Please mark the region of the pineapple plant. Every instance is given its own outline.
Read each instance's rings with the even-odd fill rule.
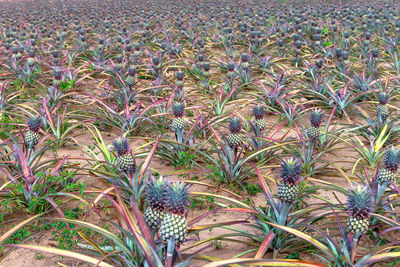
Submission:
[[[174,237],[175,241],[178,246],[185,240],[187,232],[187,221],[185,215],[185,211],[189,204],[189,200],[188,193],[189,186],[182,182],[176,182],[167,187],[165,193],[166,195],[165,206],[167,213],[163,219],[161,223],[159,232],[161,240],[166,244],[170,238]]]
[[[114,140],[112,144],[117,154],[116,161],[118,167],[121,171],[130,172],[135,172],[136,168],[136,165],[135,160],[130,150],[129,145],[129,144],[126,138],[122,137],[115,140]]]
[[[157,178],[159,179],[153,178],[148,182],[145,193],[146,199],[148,206],[144,214],[144,218],[147,225],[152,229],[157,231],[160,226],[160,224],[163,219],[165,215],[165,199],[166,195],[167,181],[162,177]]]
[[[39,116],[35,116],[37,117],[31,117],[27,119],[28,130],[25,135],[25,140],[29,148],[33,148],[38,144],[39,138],[39,133],[40,129],[42,126],[42,118]]]
[[[358,186],[357,187],[350,189],[347,198],[347,208],[349,213],[348,224],[348,231],[355,233],[364,232],[368,229],[369,225],[369,219],[370,215],[374,208],[374,198],[372,193],[368,186],[364,187]]]
[[[389,148],[385,155],[383,162],[384,163],[384,167],[380,169],[376,178],[379,184],[384,184],[385,182],[389,182],[393,183],[395,180],[397,172],[399,167],[400,161],[400,149],[394,148],[396,147],[393,147]]]
[[[240,132],[242,127],[240,118],[236,117],[233,117],[229,122],[229,130],[230,132],[228,136],[227,135],[227,140],[228,144],[232,147],[237,147],[241,145],[243,140],[243,137],[241,133]]]
[[[321,110],[319,109],[315,109],[317,110],[312,111],[309,119],[310,121],[310,126],[307,130],[307,137],[311,139],[315,139],[319,137],[320,135],[320,127],[322,120],[323,114]]]
[[[378,96],[378,101],[379,103],[376,111],[378,119],[380,119],[383,121],[385,121],[388,117],[389,113],[387,105],[389,99],[389,95],[387,93],[381,92],[380,92]]]
[[[264,118],[264,112],[265,114],[264,107],[260,105],[258,105],[253,108],[253,113],[255,118],[254,125],[260,130],[264,130],[266,126],[266,122]]]
[[[297,159],[291,158],[290,159],[283,161],[281,165],[280,173],[280,177],[282,181],[279,183],[278,190],[278,196],[280,200],[289,204],[293,203],[297,197],[298,193],[298,187],[302,170],[301,163]]]
[[[128,74],[126,78],[126,85],[130,88],[134,86],[136,82],[135,77],[136,73],[136,69],[134,65],[131,65],[128,70]]]
[[[181,131],[185,128],[186,124],[186,122],[184,118],[183,119],[185,107],[183,102],[176,102],[178,103],[174,103],[172,109],[174,117],[172,124],[172,128],[174,132]]]

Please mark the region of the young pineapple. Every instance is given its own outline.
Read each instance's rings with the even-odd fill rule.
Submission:
[[[121,72],[123,69],[124,68],[123,59],[122,55],[118,55],[116,56],[116,60],[115,69],[119,72]]]
[[[387,119],[389,114],[388,108],[387,105],[389,99],[389,95],[383,92],[380,92],[378,97],[378,101],[379,103],[377,107],[377,117],[383,121]]]
[[[185,73],[181,71],[178,71],[176,74],[176,78],[177,78],[176,82],[176,86],[180,89],[182,89],[184,84],[184,79],[183,81],[185,74]]]
[[[177,245],[180,245],[185,239],[187,231],[187,223],[186,218],[184,214],[189,203],[188,192],[189,186],[184,184],[183,182],[176,182],[166,188],[166,197],[165,206],[167,213],[161,223],[159,232],[161,240],[166,243],[173,236]]]
[[[186,125],[186,122],[184,118],[183,119],[184,113],[184,111],[185,107],[183,102],[177,102],[176,104],[175,102],[172,108],[172,109],[174,117],[172,124],[172,128],[174,132],[184,129]]]
[[[131,65],[128,70],[128,76],[126,77],[126,81],[125,81],[127,86],[129,87],[133,87],[134,86],[136,82],[135,77],[136,73],[136,69],[134,65]]]
[[[234,78],[235,74],[235,64],[231,62],[227,64],[228,71],[227,74],[228,79],[231,80]]]
[[[264,118],[264,112],[265,114],[264,107],[260,105],[256,105],[258,106],[254,106],[253,111],[253,113],[255,117],[254,125],[260,130],[264,130],[266,126],[266,122]]]
[[[242,143],[243,137],[241,133],[240,132],[242,127],[240,118],[236,117],[231,118],[231,119],[229,123],[229,127],[230,133],[227,137],[228,144],[232,147],[237,147],[241,145]]]
[[[25,136],[25,140],[28,145],[29,148],[33,148],[38,144],[39,138],[39,132],[42,125],[42,120],[40,116],[36,116],[38,117],[32,117],[28,118],[27,123],[29,129],[27,131]]]
[[[395,180],[397,172],[399,167],[400,161],[400,149],[396,149],[395,147],[390,147],[392,148],[389,148],[385,155],[383,162],[384,163],[384,167],[380,169],[378,174],[377,176],[377,180],[379,184],[382,184],[389,181],[393,183]]]
[[[163,219],[165,215],[165,199],[166,195],[167,181],[163,177],[159,177],[159,179],[152,178],[150,182],[147,184],[146,191],[146,200],[148,204],[148,208],[146,210],[144,214],[144,218],[147,224],[151,229],[158,230],[160,224]]]
[[[280,177],[282,180],[278,187],[278,195],[279,199],[291,205],[297,197],[298,193],[298,185],[302,171],[301,164],[297,159],[291,158],[286,160],[281,164]]]
[[[374,199],[371,190],[366,186],[364,187],[358,186],[351,189],[348,194],[347,208],[349,212],[348,229],[351,232],[355,233],[360,232],[364,232],[368,229],[370,213],[373,211],[374,205]]]
[[[30,67],[33,67],[35,65],[36,61],[34,57],[35,57],[35,50],[33,49],[29,50],[28,52],[29,58],[28,56],[26,63],[27,61],[27,65]]]
[[[319,137],[320,135],[320,127],[322,120],[323,114],[320,109],[318,109],[313,111],[312,110],[310,117],[310,126],[307,130],[307,134],[308,138],[313,139],[315,139]]]
[[[117,157],[116,159],[117,165],[121,171],[132,172],[136,171],[136,165],[135,160],[129,148],[129,144],[127,140],[127,139],[122,137],[117,139],[112,142],[114,149],[117,153]]]
[[[242,54],[241,57],[241,67],[245,70],[247,71],[248,70],[250,66],[249,63],[249,59],[247,54]]]
[[[62,79],[62,73],[61,69],[57,68],[55,70],[54,68],[53,75],[53,86],[57,87],[61,86],[62,82],[63,82]]]

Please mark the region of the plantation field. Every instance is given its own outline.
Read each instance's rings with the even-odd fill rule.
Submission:
[[[77,0],[67,1],[0,1],[0,207],[0,266],[148,266],[153,267],[216,266],[400,266],[399,170],[400,162],[399,134],[400,60],[400,3],[392,1],[233,1]]]

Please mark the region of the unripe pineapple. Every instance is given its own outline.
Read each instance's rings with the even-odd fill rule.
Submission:
[[[185,73],[181,71],[178,71],[176,74],[177,82],[176,80],[176,85],[178,88],[182,88],[184,84],[183,77],[184,79],[184,75]]]
[[[300,176],[302,172],[301,163],[297,159],[291,158],[290,159],[283,161],[281,165],[280,174],[281,181],[278,187],[278,196],[280,200],[285,202],[291,204],[296,200],[298,193],[298,187]]]
[[[228,144],[232,147],[237,147],[241,145],[243,140],[243,137],[241,133],[240,132],[242,127],[240,118],[236,117],[232,117],[229,123],[229,130],[230,132],[228,136],[227,135],[227,140]]]
[[[228,71],[227,74],[228,79],[233,79],[235,75],[235,67],[234,63],[231,62],[227,64]]]
[[[255,117],[254,125],[260,130],[264,130],[266,126],[266,122],[264,118],[264,112],[265,114],[264,107],[260,105],[256,105],[258,106],[254,106],[253,111],[253,113]]]
[[[386,120],[389,114],[389,113],[387,105],[389,99],[389,95],[383,92],[381,92],[380,94],[379,92],[378,101],[379,103],[377,107],[377,116],[379,119]]]
[[[203,68],[203,74],[207,79],[210,75],[210,70],[211,66],[209,62],[204,62],[202,66]]]
[[[139,44],[136,44],[135,46],[134,57],[140,58],[142,55],[142,53],[141,48]]]
[[[128,75],[126,79],[126,85],[129,87],[131,87],[135,85],[136,81],[135,77],[136,73],[136,69],[135,66],[131,65],[128,70]]]
[[[395,180],[397,172],[399,167],[400,161],[400,149],[394,148],[396,147],[393,147],[389,148],[385,155],[383,162],[384,163],[384,167],[378,171],[377,179],[378,183],[382,184],[386,182],[391,182],[392,184]]]
[[[53,75],[53,86],[58,87],[60,87],[63,81],[62,80],[62,73],[61,69],[57,68],[55,70],[54,68]]]
[[[369,219],[370,215],[373,210],[374,206],[374,198],[370,189],[366,186],[364,187],[358,186],[350,190],[349,189],[347,204],[347,208],[349,213],[348,226],[348,231],[355,233],[360,232],[364,232],[368,229],[369,225]]]
[[[184,118],[183,119],[184,113],[184,111],[185,107],[183,102],[177,102],[179,103],[174,103],[172,110],[175,118],[173,120],[172,125],[172,129],[175,133],[177,130],[181,130],[185,128],[186,124],[186,122]]]
[[[121,171],[131,172],[135,172],[136,168],[136,165],[135,160],[129,148],[129,144],[127,140],[127,139],[122,137],[115,140],[112,142],[115,152],[116,150],[117,156],[116,161],[117,165]]]
[[[144,214],[144,218],[147,224],[151,229],[158,230],[160,224],[163,219],[165,215],[165,201],[167,185],[167,181],[163,177],[159,177],[159,179],[152,178],[150,182],[147,184],[146,191],[146,199],[148,206]]]
[[[176,182],[166,188],[166,199],[165,206],[167,213],[161,223],[159,233],[160,233],[160,237],[163,242],[167,243],[170,238],[174,236],[175,241],[178,246],[185,240],[187,232],[187,223],[185,215],[185,211],[189,204],[188,192],[189,186],[184,184],[183,182]]]
[[[320,127],[322,120],[323,114],[320,109],[318,109],[316,110],[311,112],[310,119],[310,126],[307,130],[307,136],[311,139],[315,139],[319,137],[320,135]]]
[[[39,132],[42,125],[42,120],[40,116],[36,116],[38,117],[32,117],[28,118],[27,123],[29,129],[27,131],[25,136],[25,140],[29,148],[33,148],[38,144],[39,138]]]
[[[116,57],[116,61],[115,68],[118,72],[121,72],[123,69],[124,68],[123,59],[121,55],[119,55]]]
[[[250,66],[248,60],[248,55],[246,54],[242,54],[241,57],[241,65],[244,70],[248,70]]]

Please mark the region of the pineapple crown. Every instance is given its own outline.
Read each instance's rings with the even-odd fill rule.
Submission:
[[[128,68],[128,73],[130,76],[134,76],[136,73],[136,67],[134,65],[130,65],[129,70]]]
[[[388,94],[384,92],[380,92],[378,96],[378,101],[380,105],[385,105],[387,104],[389,100],[389,96]]]
[[[243,53],[241,56],[241,61],[244,62],[248,62],[249,59],[247,54]]]
[[[265,111],[264,112],[264,107],[261,105],[256,105],[255,107],[254,105],[253,112],[253,113],[256,119],[262,119],[264,115]]]
[[[129,150],[129,144],[127,139],[123,137],[115,139],[112,143],[114,149],[117,153],[119,157],[120,156],[127,154]]]
[[[235,70],[235,64],[232,62],[231,62],[227,64],[228,71],[232,71],[231,72]]]
[[[150,181],[148,181],[145,194],[147,203],[148,203],[151,208],[159,210],[163,210],[165,209],[165,205],[166,191],[168,184],[166,180],[166,179],[161,176],[157,179],[153,177],[152,177]]]
[[[189,204],[189,200],[188,193],[189,185],[185,185],[185,183],[183,182],[177,182],[170,184],[167,188],[165,192],[166,198],[165,203],[165,207],[168,211],[173,213],[174,214],[182,215],[186,212],[185,211]]]
[[[317,110],[312,111],[310,115],[310,121],[311,125],[315,127],[319,127],[322,121],[323,113],[320,109],[315,109]]]
[[[183,117],[184,113],[185,106],[183,102],[177,102],[176,104],[175,102],[172,108],[173,113],[175,117]]]
[[[203,67],[204,71],[206,71],[206,72],[210,71],[210,67],[211,67],[209,62],[204,62]]]
[[[229,129],[231,133],[239,133],[241,129],[242,125],[241,127],[241,119],[238,117],[233,117],[229,122]]]
[[[152,64],[156,66],[158,66],[160,63],[160,59],[158,57],[154,57],[150,60],[152,60]]]
[[[397,172],[400,162],[400,149],[394,148],[396,147],[392,147],[388,149],[386,153],[383,161],[386,168],[393,172]]]
[[[177,80],[182,81],[180,80],[184,80],[183,79],[185,75],[186,74],[182,71],[178,71],[176,74],[176,76]]]
[[[53,70],[53,74],[54,78],[58,80],[61,79],[62,73],[61,69],[57,68]]]
[[[296,184],[300,178],[300,176],[302,172],[302,168],[301,164],[299,160],[294,158],[289,158],[291,159],[284,160],[281,165],[280,173],[280,177],[283,181],[284,183],[289,184]]]
[[[39,132],[40,129],[42,125],[42,118],[39,116],[35,116],[37,117],[32,117],[28,118],[27,123],[29,130],[31,130],[33,132]]]
[[[357,185],[359,186],[351,188],[348,193],[347,206],[348,211],[350,212],[352,217],[355,217],[359,219],[368,219],[370,214],[373,210],[374,206],[374,198],[372,192],[368,186],[363,186]]]
[[[117,63],[120,64],[122,63],[123,59],[121,55],[117,55],[115,60],[116,60]]]

